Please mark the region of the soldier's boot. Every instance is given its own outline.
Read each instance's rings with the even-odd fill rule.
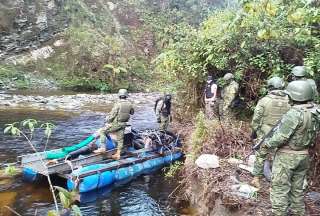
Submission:
[[[261,187],[260,180],[261,182],[261,177],[257,176],[255,176],[251,182],[251,185],[255,187],[259,190]]]
[[[120,159],[120,155],[121,151],[119,150],[117,150],[115,154],[111,156],[113,160],[114,159],[115,160],[119,160]]]

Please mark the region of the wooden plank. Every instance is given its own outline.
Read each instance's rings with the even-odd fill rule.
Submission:
[[[32,161],[28,161],[28,163],[24,163],[20,166],[30,168],[36,172],[45,175],[46,173],[51,174],[67,171],[71,171],[71,168],[67,162],[65,162],[65,159],[60,159],[57,164],[50,165],[45,167],[42,162],[41,160]],[[75,159],[70,161],[74,167],[84,166],[88,164],[95,163],[103,160],[111,156],[116,150],[112,150],[102,153],[95,153],[85,157]]]
[[[43,161],[46,157],[46,156],[45,152],[38,152],[40,153],[25,154],[27,155],[18,156],[17,159],[21,164],[21,165],[25,164],[30,163],[41,160],[42,159]]]
[[[109,158],[116,150],[112,150],[102,153],[95,153],[85,157],[77,158],[73,160],[70,160],[70,164],[71,163],[73,168],[76,168],[80,166],[86,166],[90,164],[102,161],[105,159]],[[49,166],[48,165],[48,170],[49,174],[59,173],[71,170],[71,168],[69,164],[63,160],[63,162]]]

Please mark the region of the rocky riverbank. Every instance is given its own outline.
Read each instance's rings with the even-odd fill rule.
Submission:
[[[0,109],[19,108],[31,108],[43,110],[58,110],[75,111],[79,111],[84,109],[89,110],[93,110],[102,109],[107,106],[110,107],[118,97],[117,94],[83,94],[61,95],[53,95],[47,96],[15,94],[14,93],[0,92]],[[129,95],[130,100],[136,105],[148,103],[154,103],[155,99],[162,94],[156,93],[133,93]]]

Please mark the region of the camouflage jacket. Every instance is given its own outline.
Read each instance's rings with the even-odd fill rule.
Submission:
[[[223,108],[225,109],[229,107],[234,99],[238,96],[239,86],[239,84],[235,81],[233,79],[233,81],[224,87],[221,94],[222,98],[223,98],[224,106]]]
[[[112,123],[122,123],[126,122],[130,119],[130,115],[133,115],[134,113],[133,105],[126,99],[120,99],[114,106],[110,114],[106,119],[107,123],[111,124]]]
[[[315,141],[316,134],[319,129],[319,117],[320,111],[315,105],[311,104],[304,104],[302,105],[294,105],[282,118],[280,123],[275,130],[275,131],[271,136],[266,138],[264,145],[269,148],[279,148],[286,145],[287,146],[294,150],[304,150],[313,145]]]
[[[271,91],[264,97],[259,100],[255,108],[253,117],[251,125],[253,130],[257,132],[259,136],[263,136],[268,133],[289,109],[290,109],[289,100],[288,96],[281,90],[274,90],[272,91]]]

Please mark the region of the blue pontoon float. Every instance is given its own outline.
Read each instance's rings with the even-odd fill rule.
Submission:
[[[86,145],[91,142],[95,142],[94,137],[90,136],[78,144],[65,148],[32,154],[24,155],[18,158],[23,169],[23,175],[25,180],[35,182],[39,180],[42,176],[51,175],[57,175],[67,180],[66,187],[70,190],[77,189],[81,193],[103,188],[110,187],[115,183],[120,183],[140,175],[149,173],[165,166],[181,158],[183,155],[181,151],[179,138],[173,134],[155,131],[144,132],[136,133],[130,141],[131,146],[121,158],[120,160],[115,160],[111,159],[111,155],[115,153],[116,149],[115,143],[109,136],[107,140],[108,151],[101,153],[92,153],[79,156],[73,159],[68,159],[68,155],[72,152]],[[137,149],[135,144],[139,144],[142,148],[143,141],[147,136],[154,144],[152,148],[144,149]],[[54,159],[55,163],[43,165],[53,160]],[[132,147],[133,145],[136,149]]]

